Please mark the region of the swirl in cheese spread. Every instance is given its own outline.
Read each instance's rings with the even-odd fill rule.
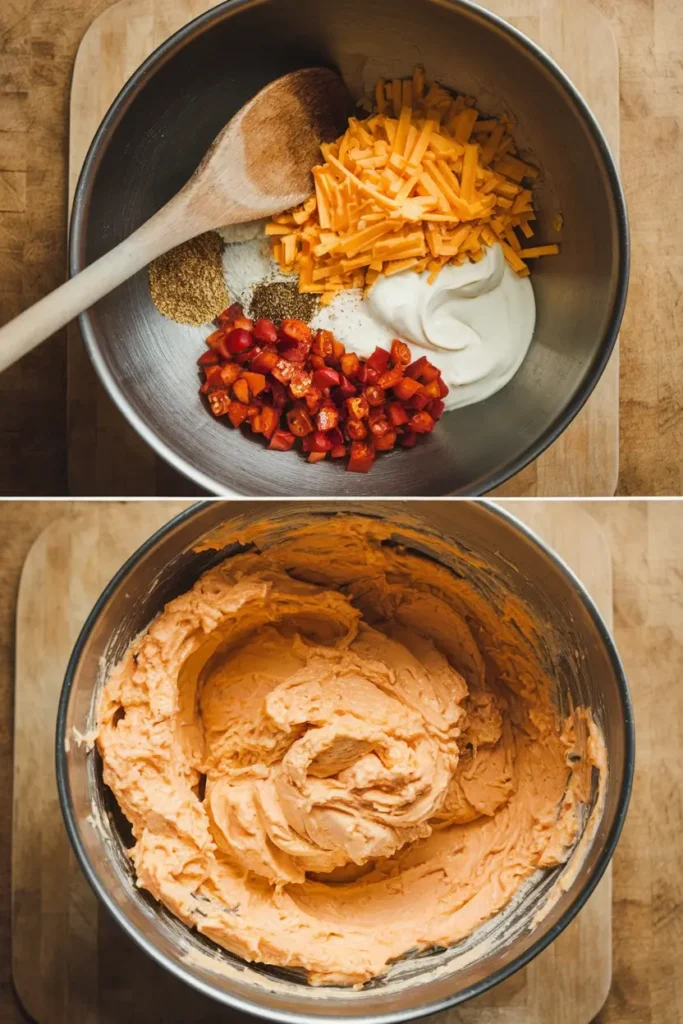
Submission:
[[[311,983],[362,985],[410,950],[454,944],[503,908],[533,872],[565,862],[581,830],[593,763],[602,766],[602,741],[587,712],[579,708],[561,722],[551,697],[552,684],[535,659],[529,615],[512,597],[497,611],[469,584],[438,564],[390,542],[389,527],[352,516],[302,527],[269,548],[237,555],[203,575],[189,592],[177,597],[130,648],[107,682],[100,701],[98,725],[104,777],[132,825],[136,844],[131,853],[139,883],[190,926],[248,960],[306,969]]]

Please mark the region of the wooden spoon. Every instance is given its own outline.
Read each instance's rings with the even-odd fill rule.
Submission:
[[[212,144],[193,176],[177,195],[126,240],[0,329],[0,372],[164,252],[197,235],[218,227],[272,216],[305,201],[313,192],[311,169],[320,159],[320,143],[342,134],[349,96],[340,76],[325,68],[311,68],[290,73],[266,86],[231,119]]]

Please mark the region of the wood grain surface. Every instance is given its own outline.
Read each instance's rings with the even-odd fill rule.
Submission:
[[[90,141],[114,97],[145,56],[178,28],[214,4],[212,0],[120,0],[96,19],[84,38],[78,51],[72,83],[69,152],[69,192],[72,197]],[[153,493],[161,461],[146,445],[142,445],[97,381],[84,353],[76,324],[69,333],[69,406],[78,409],[78,421],[70,416],[69,477],[72,494]],[[572,78],[599,119],[614,154],[619,153],[618,54],[609,23],[588,0],[484,0],[484,5],[536,40]],[[499,489],[498,493],[512,496],[561,495],[613,495],[618,478],[618,354],[616,350],[593,395],[567,430],[546,453]],[[111,473],[122,439],[126,439],[125,477],[114,482]],[[91,432],[90,425],[105,420],[109,425],[106,433]]]
[[[169,502],[81,504],[77,516],[57,520],[40,535],[26,558],[18,596],[15,692],[15,740],[12,887],[12,953],[14,985],[23,1009],[40,1024],[70,1024],[75,1020],[117,1024],[126,1016],[129,1024],[147,1021],[153,1009],[166,1024],[182,1024],[189,1019],[218,1024],[225,1011],[171,979],[128,941],[99,906],[71,852],[59,810],[53,766],[54,723],[63,674],[80,627],[105,584],[138,545],[180,508]],[[489,993],[459,1009],[429,1019],[434,1024],[548,1024],[589,1024],[605,1001],[611,984],[612,922],[610,868],[586,906],[558,940],[526,968]],[[568,504],[531,502],[516,507],[516,512],[560,553],[588,588],[610,626],[612,619],[612,558],[601,529],[589,513]]]
[[[572,509],[584,508],[601,523],[613,554],[614,634],[629,677],[637,726],[637,759],[635,783],[628,818],[613,861],[614,913],[613,982],[606,1005],[597,1017],[598,1024],[683,1024],[683,993],[680,970],[680,942],[683,925],[683,876],[680,870],[680,837],[683,832],[683,689],[680,685],[680,668],[683,663],[683,509],[678,502],[573,502]],[[0,504],[0,698],[0,775],[6,783],[0,789],[0,952],[9,951],[10,851],[13,680],[15,609],[20,574],[28,551],[43,528],[58,519],[79,516],[80,503],[12,503]],[[0,955],[0,1022],[18,1024],[22,1019],[12,996],[8,955]],[[514,512],[515,502],[505,504]]]
[[[621,336],[621,413],[619,494],[683,494],[683,335],[678,324],[683,267],[683,184],[677,170],[683,158],[682,108],[683,70],[680,48],[683,8],[678,0],[592,0],[609,20],[619,47],[621,83],[621,168],[630,211],[633,252],[630,295]],[[77,48],[90,22],[111,5],[111,0],[2,0],[0,14],[0,322],[4,322],[64,279],[66,230],[68,90]],[[66,368],[63,339],[55,339],[3,376],[0,385],[0,494],[67,494]],[[98,465],[91,493],[102,493],[111,476],[112,493],[126,493],[127,462],[139,460],[130,493],[182,494],[188,486],[165,467],[140,457],[144,444],[132,435],[110,446],[111,466]],[[70,409],[76,477],[96,435],[117,434],[119,424],[112,406],[96,420],[74,400]],[[521,29],[530,7],[528,0],[514,0]],[[72,371],[87,378],[90,368],[85,358]]]

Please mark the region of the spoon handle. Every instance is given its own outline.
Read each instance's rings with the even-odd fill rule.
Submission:
[[[128,279],[159,255],[184,241],[194,233],[177,213],[177,203],[171,201],[125,240],[64,284],[0,328],[0,372],[7,368],[98,300]],[[175,208],[170,216],[172,202]]]

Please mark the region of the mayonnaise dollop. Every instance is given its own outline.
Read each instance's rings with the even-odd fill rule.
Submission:
[[[447,265],[432,284],[428,283],[429,273],[416,274],[408,271],[387,277],[380,276],[365,299],[357,292],[342,292],[312,320],[314,326],[331,330],[346,347],[360,355],[369,356],[377,345],[385,345],[396,336],[412,345],[414,358],[424,353],[439,368],[450,390],[444,402],[449,410],[484,400],[502,388],[518,370],[528,350],[535,324],[535,299],[529,278],[519,278],[506,262],[501,247],[497,245],[486,249],[483,259],[477,263],[468,262],[460,266]]]

